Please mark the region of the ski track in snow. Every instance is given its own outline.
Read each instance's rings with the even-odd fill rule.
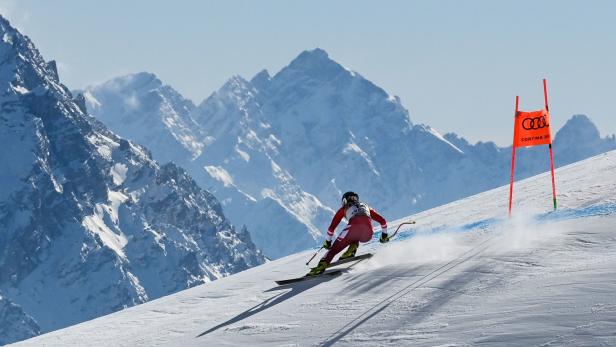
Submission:
[[[345,272],[340,276],[312,280],[284,286],[276,286],[273,280],[294,277],[307,271],[304,263],[313,253],[309,251],[295,254],[231,276],[107,316],[25,341],[23,345],[200,345],[223,346],[247,345],[306,346],[398,346],[402,345],[425,346],[509,345],[524,346],[616,346],[616,340],[616,210],[616,181],[612,178],[616,165],[616,151],[557,170],[557,184],[561,192],[558,210],[549,212],[551,197],[548,174],[515,183],[513,219],[506,218],[508,187],[503,187],[411,216],[419,224],[402,228],[395,241],[383,246],[374,240],[360,248],[360,253],[371,251],[375,254],[371,259],[339,266]],[[401,220],[390,223],[394,228]]]

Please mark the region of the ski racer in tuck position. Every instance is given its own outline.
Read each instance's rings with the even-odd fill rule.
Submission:
[[[360,242],[366,242],[370,241],[373,235],[372,219],[380,224],[382,231],[380,241],[382,244],[389,241],[387,233],[387,223],[385,219],[365,203],[359,201],[359,195],[353,192],[346,192],[342,197],[342,207],[336,212],[328,229],[326,239],[322,247],[328,250],[324,257],[320,260],[317,266],[311,269],[307,276],[315,276],[323,273],[336,255],[348,246],[348,249],[340,256],[340,260],[348,258],[354,257]],[[348,224],[332,244],[334,232],[343,217],[346,217]]]

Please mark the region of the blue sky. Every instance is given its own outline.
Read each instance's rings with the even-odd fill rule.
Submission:
[[[154,1],[0,0],[0,13],[31,38],[46,58],[58,60],[61,80],[71,88],[79,88],[127,73],[150,71],[198,104],[234,74],[249,78],[265,67],[274,74],[304,50],[322,47],[335,60],[401,98],[413,121],[431,125],[442,133],[454,131],[472,141],[492,140],[501,145],[510,145],[512,136],[512,116],[516,93],[521,96],[521,110],[532,110],[542,107],[541,78],[548,78],[553,124],[559,128],[572,114],[583,113],[589,115],[604,134],[616,133],[616,20],[616,1],[323,1]]]

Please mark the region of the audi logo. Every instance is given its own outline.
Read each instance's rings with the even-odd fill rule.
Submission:
[[[522,127],[526,130],[536,130],[544,128],[549,126],[549,125],[545,116],[546,115],[543,115],[538,117],[532,118],[525,118],[522,123]]]

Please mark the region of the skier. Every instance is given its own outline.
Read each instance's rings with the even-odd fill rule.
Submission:
[[[381,225],[382,230],[380,241],[382,244],[389,241],[387,233],[387,224],[386,220],[366,204],[359,201],[359,197],[356,193],[349,191],[342,196],[342,207],[336,212],[328,229],[326,239],[322,247],[328,250],[324,257],[320,260],[317,266],[311,269],[307,276],[313,276],[322,274],[329,265],[335,255],[348,246],[348,248],[339,258],[343,259],[354,257],[360,242],[368,242],[373,237],[372,218]],[[349,223],[342,231],[336,240],[332,243],[334,231],[344,216]]]

